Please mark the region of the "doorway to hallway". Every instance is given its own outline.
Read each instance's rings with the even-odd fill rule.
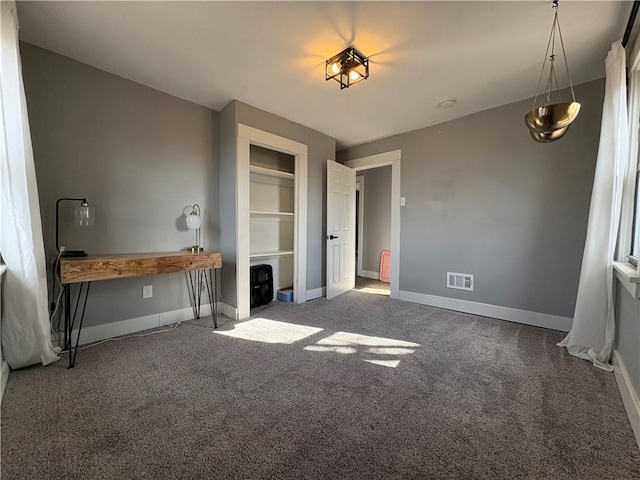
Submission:
[[[359,292],[384,296],[390,296],[390,287],[389,283],[382,282],[382,281],[364,277],[356,276],[355,286],[354,290]]]

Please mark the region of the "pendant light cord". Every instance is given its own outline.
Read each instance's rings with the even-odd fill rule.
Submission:
[[[550,35],[545,53],[544,59],[540,73],[532,108],[532,110],[536,108],[537,100],[540,94],[540,87],[547,60],[550,64],[550,69],[549,76],[545,90],[545,106],[551,104],[551,92],[553,88],[553,84],[555,79],[556,90],[560,90],[554,66],[555,56],[555,32],[557,28],[563,55],[573,101],[575,102],[575,96],[570,74],[559,21],[558,16],[558,6],[559,0],[553,0],[552,6],[555,10],[554,18]],[[551,55],[549,55],[549,49],[551,49]]]
[[[573,102],[575,102],[575,96],[571,78],[566,54],[562,35],[560,25],[558,20],[557,22],[557,26],[564,60],[570,87]],[[558,15],[557,4],[556,6],[556,20]]]
[[[538,83],[536,89],[536,94],[533,103],[532,110],[536,108],[537,99],[539,95],[540,89],[541,79],[542,79],[547,60],[549,59],[548,53],[553,39],[556,26],[557,10],[556,11],[556,15],[554,18],[554,20],[548,41],[540,73]],[[556,8],[555,3],[553,8]]]

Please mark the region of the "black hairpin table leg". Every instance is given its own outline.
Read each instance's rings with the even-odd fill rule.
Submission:
[[[214,328],[217,328],[217,314],[215,300],[216,295],[215,274],[215,269],[209,269],[204,271],[203,272],[204,279],[206,286],[206,288],[211,307],[213,320],[214,324]]]
[[[194,318],[200,318],[200,311],[201,289],[199,275],[200,271],[186,271],[185,275],[187,283],[187,287],[191,305],[193,310]]]
[[[75,361],[79,344],[79,341],[85,313],[91,282],[82,282],[80,284],[72,316],[71,311],[71,284],[65,285],[65,321],[64,348],[68,351],[69,359],[69,363],[68,368],[73,368],[75,365]],[[79,317],[79,321],[75,347],[73,340],[73,330],[75,323]],[[78,307],[82,301],[82,308],[78,317]]]
[[[215,276],[214,269],[186,271],[185,274],[191,304],[194,314],[194,318],[200,318],[201,310],[202,292],[205,288],[211,305],[214,328],[217,328],[217,314],[214,300],[215,298],[216,284],[214,284]]]

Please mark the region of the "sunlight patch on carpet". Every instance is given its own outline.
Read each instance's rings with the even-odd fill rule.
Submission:
[[[391,356],[389,355],[404,356],[414,353],[416,348],[421,346],[417,343],[382,337],[370,336],[346,332],[337,332],[319,340],[315,344],[305,346],[303,350],[315,352],[337,353],[347,355],[360,354]],[[324,330],[320,328],[295,324],[262,318],[255,318],[247,321],[235,324],[231,330],[215,330],[214,333],[234,338],[271,344],[293,344]],[[366,362],[395,369],[400,363],[400,359],[361,359]]]
[[[369,336],[345,332],[336,332],[336,333],[318,341],[317,345],[353,346],[388,347],[418,347],[421,345],[416,343],[380,337]]]
[[[318,341],[315,345],[305,346],[303,350],[321,352],[332,352],[346,354],[360,353],[379,355],[394,355],[398,356],[411,354],[415,352],[415,347],[420,347],[420,344],[411,342],[381,337],[370,336],[345,332],[337,332],[329,336]],[[400,359],[392,360],[385,360],[363,359],[363,361],[374,364],[391,368],[395,368],[400,364]]]
[[[358,352],[355,348],[342,346],[326,346],[314,345],[310,345],[305,347],[304,346],[304,350],[310,351],[327,352],[333,352],[345,354],[350,354]]]
[[[390,296],[390,290],[388,289],[383,289],[372,287],[361,287],[359,288],[357,287],[353,290],[360,292],[369,294],[373,294],[385,296]]]
[[[391,368],[396,368],[399,364],[400,360],[363,360],[363,361],[374,364],[384,366]]]
[[[367,352],[376,354],[385,355],[405,355],[410,354],[415,352],[415,350],[406,348],[388,347],[375,347],[367,349]]]
[[[300,325],[260,318],[256,318],[242,323],[235,324],[233,330],[224,331],[215,329],[214,333],[240,339],[275,344],[292,344],[303,339],[322,331],[324,329],[313,327]]]

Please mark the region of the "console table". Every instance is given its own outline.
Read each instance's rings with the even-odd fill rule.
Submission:
[[[195,318],[200,318],[200,308],[202,292],[205,288],[212,307],[214,328],[217,328],[217,317],[214,293],[216,289],[214,270],[222,267],[221,253],[203,252],[196,253],[186,252],[163,252],[157,253],[113,254],[82,257],[61,257],[60,262],[60,277],[64,290],[64,314],[65,318],[64,335],[64,347],[69,351],[69,368],[74,367],[91,282],[121,278],[137,277],[180,272],[184,272]],[[72,333],[80,304],[82,304],[76,341],[73,346]],[[71,284],[79,284],[75,306],[71,314]]]

